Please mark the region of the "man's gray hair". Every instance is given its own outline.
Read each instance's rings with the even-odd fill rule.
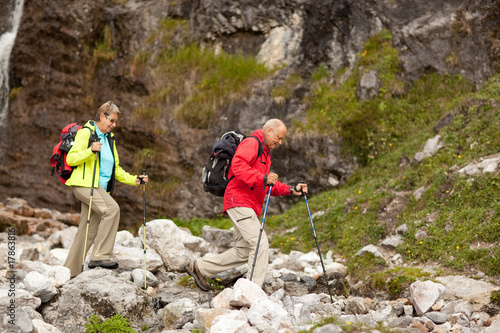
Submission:
[[[283,122],[281,120],[274,118],[276,119],[271,119],[266,122],[263,127],[264,131],[265,130],[269,128],[277,129],[283,127],[281,126],[285,126]]]

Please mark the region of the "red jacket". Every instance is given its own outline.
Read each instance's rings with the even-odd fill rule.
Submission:
[[[251,134],[260,140],[264,149],[264,153],[257,157],[259,148],[257,140],[250,138],[243,140],[239,145],[232,160],[231,166],[228,175],[229,178],[234,176],[227,186],[224,196],[223,207],[223,211],[236,207],[243,207],[252,208],[255,212],[257,216],[260,216],[263,202],[270,187],[264,187],[264,177],[270,172],[271,166],[271,153],[268,148],[264,143],[264,132],[260,129]],[[291,187],[278,181],[272,188],[271,196],[290,195]]]

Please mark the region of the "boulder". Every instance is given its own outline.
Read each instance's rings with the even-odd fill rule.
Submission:
[[[441,284],[435,283],[429,280],[423,282],[421,281],[416,281],[410,285],[410,300],[413,305],[418,316],[422,316],[424,314],[438,301],[443,298],[446,290],[445,286]]]
[[[168,270],[180,272],[184,272],[184,266],[201,255],[206,253],[209,246],[207,242],[201,238],[193,236],[177,227],[175,223],[170,220],[163,219],[159,220],[153,220],[146,224],[146,239],[147,245],[156,250],[162,259],[165,266]],[[137,233],[143,235],[143,227],[141,227]]]
[[[43,308],[42,314],[46,322],[55,326],[64,332],[86,332],[85,324],[91,316],[95,314],[102,319],[107,319],[118,313],[126,318],[132,327],[141,328],[145,319],[153,316],[151,305],[151,299],[142,289],[131,282],[120,278],[114,271],[98,268],[91,270],[86,270],[65,284],[60,290],[60,294],[58,298]]]
[[[24,284],[27,290],[33,292],[34,296],[41,299],[42,303],[46,303],[52,299],[56,294],[57,296],[57,291],[52,280],[45,276],[35,271],[27,274],[23,281]]]

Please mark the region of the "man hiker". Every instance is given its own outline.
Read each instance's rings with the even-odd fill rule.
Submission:
[[[271,119],[266,122],[262,129],[257,130],[251,134],[259,139],[260,143],[253,139],[246,139],[239,144],[231,163],[228,178],[234,177],[227,185],[223,201],[223,212],[229,216],[233,223],[236,243],[235,247],[213,257],[199,259],[185,266],[186,272],[194,278],[196,285],[202,290],[207,292],[210,288],[210,284],[206,281],[205,276],[213,276],[220,272],[248,263],[249,272],[253,263],[260,231],[260,226],[259,218],[264,199],[269,190],[268,186],[272,186],[271,195],[278,196],[307,193],[307,184],[300,183],[293,187],[280,182],[276,173],[270,172],[271,166],[271,150],[282,144],[287,132],[285,124],[280,119]],[[266,276],[269,259],[269,242],[264,231],[261,236],[252,281],[262,287]],[[259,145],[264,147],[263,153],[259,155]]]

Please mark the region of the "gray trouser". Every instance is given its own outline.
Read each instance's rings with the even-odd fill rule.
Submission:
[[[223,271],[240,266],[248,262],[248,278],[250,278],[256,247],[261,225],[258,218],[253,209],[244,207],[229,208],[227,212],[233,223],[235,231],[235,247],[228,250],[216,256],[202,258],[197,260],[197,264],[200,271],[204,276],[213,276]],[[263,230],[260,243],[252,281],[262,287],[266,276],[269,259],[269,243],[265,232]]]
[[[99,188],[95,188],[93,194],[89,227],[85,254],[94,243],[93,251],[90,260],[105,260],[110,259],[112,253],[120,219],[120,208],[114,199],[100,185]],[[90,199],[90,188],[80,187],[72,187],[74,195],[81,203],[81,215],[78,230],[66,260],[64,266],[70,268],[72,278],[82,272],[83,250],[85,244],[85,240]]]

